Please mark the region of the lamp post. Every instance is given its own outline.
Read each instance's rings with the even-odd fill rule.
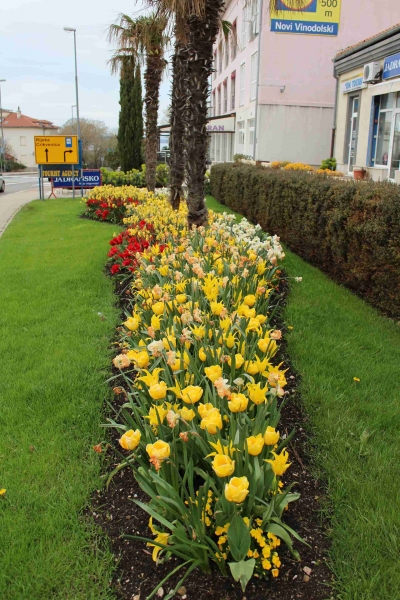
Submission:
[[[5,152],[4,138],[3,123],[3,113],[2,109],[1,92],[1,83],[3,83],[7,81],[4,79],[0,79],[0,113],[1,135],[1,156],[2,154],[1,168],[4,169],[4,173],[6,171]]]
[[[76,39],[76,29],[74,28],[64,27],[64,31],[69,32],[73,32],[74,36],[74,50],[75,72],[75,80],[76,102],[76,108],[77,126],[78,146],[80,143],[81,137],[80,132],[79,109],[78,86],[77,62]],[[83,196],[83,189],[81,186],[81,196]],[[73,179],[74,182],[74,176]]]

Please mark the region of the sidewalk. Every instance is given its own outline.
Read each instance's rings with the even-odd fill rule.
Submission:
[[[30,190],[26,190],[4,195],[0,194],[0,237],[2,234],[13,217],[24,205],[38,198],[38,189],[32,189]]]

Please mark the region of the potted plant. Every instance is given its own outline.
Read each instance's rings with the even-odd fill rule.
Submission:
[[[360,180],[364,179],[366,174],[366,170],[364,167],[354,166],[353,168],[353,172],[354,180]]]

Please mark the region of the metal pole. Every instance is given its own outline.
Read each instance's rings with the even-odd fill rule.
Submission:
[[[74,169],[74,165],[71,165],[72,175],[72,184],[73,198],[75,198],[75,186]]]
[[[258,37],[259,35],[258,44],[257,67],[256,90],[255,115],[254,130],[253,153],[253,160],[256,160],[257,134],[258,126],[259,112],[258,108],[259,96],[259,80],[261,57],[260,58],[261,48],[261,40],[262,28],[263,6],[263,0],[261,0],[260,5],[260,13],[259,28]]]
[[[1,133],[1,152],[2,158],[1,165],[4,170],[5,173],[6,171],[5,152],[4,141],[3,120],[2,102],[1,97],[1,83],[7,81],[5,80],[0,80],[0,113]]]
[[[77,123],[77,127],[78,143],[81,138],[80,125],[79,108],[78,85],[77,61],[76,36],[76,30],[74,30],[74,49],[75,71],[75,76],[76,98],[76,105]],[[83,197],[83,188],[81,183],[81,197]],[[82,172],[81,174],[81,180],[82,178]]]
[[[42,200],[41,180],[41,170],[42,168],[40,164],[39,166],[39,176],[38,180],[39,192],[39,199]]]
[[[41,179],[42,195],[42,199],[44,202],[45,198],[44,186],[43,171],[43,165],[41,165]]]

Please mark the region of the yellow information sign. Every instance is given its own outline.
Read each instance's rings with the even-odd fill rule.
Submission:
[[[315,35],[334,36],[338,35],[340,16],[341,0],[302,0],[294,10],[292,0],[277,0],[276,6],[277,10],[271,13],[271,31],[279,33],[285,33],[309,35]]]
[[[35,136],[34,140],[35,150],[35,155],[36,163],[41,165],[52,164],[66,164],[70,165],[79,163],[78,140],[77,136],[72,135],[70,136]]]

